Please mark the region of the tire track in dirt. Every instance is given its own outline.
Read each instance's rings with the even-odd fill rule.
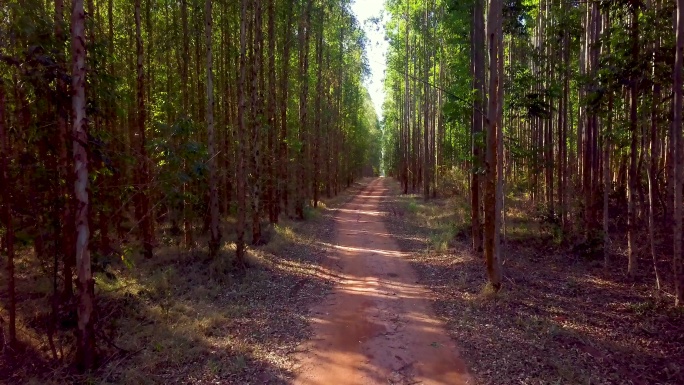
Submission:
[[[314,335],[297,358],[301,365],[294,383],[298,385],[391,384],[459,385],[472,383],[455,345],[434,313],[429,302],[430,292],[418,284],[416,274],[385,224],[386,213],[379,209],[381,203],[390,193],[387,179],[377,178],[340,209],[334,218],[335,228],[334,243],[328,246],[334,250],[328,264],[340,278],[333,292],[313,309],[311,323]]]

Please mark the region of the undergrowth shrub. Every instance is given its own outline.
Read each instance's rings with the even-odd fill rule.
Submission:
[[[470,176],[468,172],[456,167],[445,168],[436,174],[438,175],[436,182],[437,190],[441,192],[446,196],[467,195],[469,190],[469,180]]]

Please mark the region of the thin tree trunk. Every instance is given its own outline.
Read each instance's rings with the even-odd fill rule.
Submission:
[[[89,224],[89,194],[88,155],[86,147],[88,140],[87,128],[85,87],[86,83],[85,48],[85,14],[83,6],[83,0],[73,0],[72,19],[71,18],[72,40],[71,50],[73,63],[72,72],[73,155],[75,179],[74,190],[77,206],[75,219],[76,241],[75,247],[78,282],[78,320],[77,351],[76,362],[82,370],[89,370],[93,368],[96,362],[95,353],[94,315],[94,281],[92,277],[89,244],[90,237]]]
[[[17,342],[16,331],[16,302],[14,257],[15,259],[14,244],[15,240],[11,202],[10,186],[12,186],[9,176],[9,134],[6,125],[6,100],[4,86],[4,82],[0,80],[0,183],[3,187],[0,193],[2,197],[2,217],[5,224],[4,242],[3,243],[7,256],[7,262],[6,266],[7,274],[7,284],[8,296],[7,309],[9,316],[9,326],[8,324],[9,339],[8,343],[11,348],[15,347]]]
[[[482,138],[481,138],[484,120],[484,106],[486,105],[485,88],[485,63],[484,50],[485,46],[484,37],[484,12],[482,0],[475,0],[473,12],[473,37],[472,48],[474,84],[475,93],[473,113],[472,144],[473,159],[474,163],[471,184],[471,225],[473,242],[472,246],[474,251],[478,253],[482,253],[482,228],[480,216],[481,208],[481,194],[480,190],[482,182],[481,171],[484,165],[481,146]]]
[[[660,38],[656,37],[653,46],[653,62],[651,70],[651,75],[653,79],[651,106],[651,132],[649,144],[650,150],[649,164],[647,168],[648,176],[648,221],[649,241],[650,249],[656,281],[656,289],[659,293],[661,289],[661,279],[657,264],[657,258],[655,248],[655,238],[654,234],[655,226],[655,198],[657,195],[658,184],[657,179],[657,164],[659,156],[658,145],[659,147],[658,128],[658,102],[661,97],[661,88],[656,77],[656,71],[657,53],[660,48]],[[660,10],[660,6],[659,0],[655,0],[653,6],[656,13]]]
[[[73,287],[74,243],[73,237],[74,232],[71,209],[71,195],[69,192],[70,186],[73,185],[73,176],[69,169],[68,152],[68,142],[69,138],[68,127],[68,105],[65,100],[68,94],[67,84],[63,78],[57,77],[57,118],[59,158],[59,171],[60,175],[63,180],[59,185],[62,209],[60,221],[63,228],[61,241],[63,262],[63,275],[64,281],[63,296],[70,299],[73,295]],[[58,42],[63,42],[63,26],[64,22],[63,13],[63,0],[55,0],[55,37]]]
[[[261,197],[261,179],[262,169],[261,165],[262,127],[264,118],[263,113],[259,82],[263,60],[262,49],[263,38],[262,27],[262,12],[260,0],[252,1],[253,7],[254,27],[252,59],[252,64],[251,68],[252,72],[252,111],[251,132],[252,136],[251,141],[251,163],[250,182],[252,190],[251,198],[252,212],[252,244],[257,245],[261,243],[261,216],[262,212]]]
[[[289,204],[288,197],[289,186],[288,177],[289,154],[288,147],[288,121],[287,123],[289,81],[290,59],[290,39],[292,35],[290,30],[292,25],[293,13],[292,7],[286,7],[286,13],[283,38],[283,49],[281,87],[280,114],[281,115],[279,141],[279,179],[278,184],[279,206],[278,215],[282,210],[287,213]]]
[[[608,114],[603,146],[604,150],[603,157],[603,211],[602,216],[603,238],[603,246],[604,268],[607,269],[610,263],[610,245],[609,222],[609,194],[611,190],[611,156],[612,138],[613,110],[614,98],[613,91],[608,91]],[[606,11],[604,23],[604,33],[609,33],[610,27],[610,13]],[[609,34],[607,37],[607,42],[604,47],[606,55],[610,55],[610,51],[611,47],[609,41]]]
[[[184,119],[190,119],[191,115],[190,110],[190,93],[188,85],[189,67],[189,42],[188,19],[188,9],[187,0],[181,0],[182,45],[183,49],[182,57],[181,80],[182,108],[182,114]],[[193,242],[192,227],[190,220],[190,204],[188,198],[188,183],[184,182],[181,187],[182,203],[183,229],[183,236],[186,249],[190,248]],[[183,163],[184,172],[188,172],[186,161],[184,158]]]
[[[297,191],[297,198],[295,202],[295,214],[298,220],[304,220],[304,211],[305,201],[308,197],[307,190],[308,161],[307,156],[309,149],[309,136],[308,107],[308,72],[310,25],[312,0],[307,0],[300,25],[300,39],[299,43],[300,55],[300,95],[299,116],[300,126],[299,135],[300,147],[297,166],[298,172]]]
[[[628,178],[628,198],[627,229],[628,275],[633,277],[636,273],[637,265],[635,238],[636,224],[635,198],[638,180],[637,169],[637,118],[638,97],[637,82],[638,80],[636,75],[632,77],[630,87],[630,162]],[[638,12],[635,7],[631,16],[631,55],[633,65],[638,64],[639,42],[639,35]]]
[[[489,54],[489,97],[487,133],[487,152],[486,161],[487,175],[485,187],[485,201],[484,250],[488,276],[492,287],[496,293],[501,287],[501,271],[499,250],[500,202],[498,198],[501,187],[501,177],[499,164],[502,160],[500,142],[502,138],[499,135],[501,128],[499,119],[502,109],[503,94],[500,69],[503,58],[500,52],[503,36],[501,23],[502,13],[502,5],[501,0],[490,0],[487,21],[487,27]]]
[[[404,93],[404,101],[405,105],[404,110],[404,135],[402,138],[403,143],[402,146],[403,150],[402,165],[402,177],[404,185],[403,191],[404,195],[408,193],[409,161],[410,139],[410,92],[409,73],[410,69],[409,65],[410,49],[410,23],[406,22],[405,25],[405,38],[406,50],[404,80],[405,84]],[[406,20],[409,20],[409,1],[406,4]]]
[[[276,113],[276,70],[275,59],[276,55],[275,44],[275,0],[269,0],[267,8],[268,18],[267,32],[268,36],[268,83],[269,87],[268,98],[268,127],[269,133],[268,150],[268,154],[267,158],[269,163],[268,168],[268,191],[269,219],[272,224],[278,223],[278,198],[276,192],[276,185],[278,182],[278,172],[276,168],[276,163],[277,156],[275,146],[277,142]]]
[[[215,138],[214,115],[213,65],[212,50],[212,0],[205,0],[205,30],[207,50],[206,55],[207,81],[207,111],[206,115],[207,125],[209,158],[208,162],[209,174],[209,194],[210,228],[211,238],[209,244],[210,253],[213,258],[217,256],[220,245],[221,237],[219,219],[218,179],[216,167],[217,163],[216,158],[217,156]]]
[[[237,182],[237,214],[236,237],[236,256],[235,263],[238,268],[243,269],[245,266],[245,243],[244,238],[246,219],[246,189],[245,160],[246,154],[244,148],[246,144],[246,137],[247,129],[245,120],[246,100],[246,42],[247,36],[246,26],[248,22],[247,17],[247,8],[249,0],[241,0],[240,5],[240,53],[238,87],[238,143],[236,168]]]
[[[323,79],[322,75],[323,57],[323,38],[324,10],[319,10],[320,17],[317,18],[318,27],[316,43],[316,76],[317,80],[316,89],[316,94],[314,110],[315,115],[314,120],[314,127],[312,148],[313,156],[312,190],[313,194],[313,204],[314,208],[318,207],[319,194],[320,152],[320,139],[322,130],[321,127],[322,116],[321,104],[323,97]]]
[[[149,184],[151,182],[149,170],[149,161],[146,149],[146,130],[145,132],[146,118],[145,87],[143,60],[143,44],[141,30],[140,0],[135,0],[135,7],[136,48],[137,56],[137,81],[136,85],[137,93],[137,118],[136,122],[138,137],[138,176],[137,191],[140,207],[138,221],[140,225],[140,231],[143,243],[143,250],[145,258],[151,258],[153,253],[153,241],[152,226],[153,214],[150,208],[148,192]]]
[[[422,113],[424,122],[423,127],[423,190],[424,200],[428,200],[430,196],[430,154],[429,129],[430,125],[429,108],[429,97],[430,91],[428,87],[430,60],[429,51],[427,46],[429,38],[428,31],[428,20],[429,16],[428,11],[428,7],[426,6],[424,11],[423,30],[423,52],[422,52],[424,63],[422,70],[423,72],[423,109]]]
[[[675,285],[676,306],[684,306],[684,267],[682,261],[682,183],[684,179],[684,152],[682,146],[682,110],[683,106],[682,75],[682,68],[684,65],[684,0],[677,0],[676,44],[675,59],[673,74],[674,79],[673,83],[674,101],[673,137],[672,140],[674,158],[673,162],[675,167],[673,178],[674,200],[674,234],[673,238],[674,244],[673,266]]]

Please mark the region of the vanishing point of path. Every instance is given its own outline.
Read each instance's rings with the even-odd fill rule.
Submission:
[[[381,200],[390,198],[387,178],[377,178],[364,188],[348,203],[339,209],[335,218],[334,255],[330,256],[330,268],[341,277],[336,287],[327,298],[313,309],[312,326],[315,335],[299,358],[302,364],[294,384],[299,385],[423,384],[428,385],[446,384],[453,385],[468,384],[472,382],[454,344],[431,308],[428,290],[417,284],[417,276],[384,223],[385,213],[379,211]]]

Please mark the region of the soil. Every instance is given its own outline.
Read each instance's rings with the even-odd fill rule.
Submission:
[[[400,185],[394,181],[389,184],[392,198],[383,201],[384,211],[392,212],[386,225],[404,250],[414,250],[407,257],[422,284],[434,293],[433,308],[458,346],[471,376],[477,385],[521,384],[526,385],[566,384],[619,385],[640,384],[684,385],[684,311],[673,307],[672,287],[666,278],[662,293],[655,293],[651,256],[643,251],[638,277],[626,276],[627,258],[618,245],[625,233],[614,232],[611,237],[615,246],[610,269],[603,268],[603,261],[586,255],[578,255],[572,243],[559,243],[551,231],[540,229],[524,200],[508,200],[508,235],[503,243],[504,286],[495,297],[486,290],[487,279],[482,257],[472,252],[469,234],[469,198],[467,192],[427,201],[416,195],[400,195]],[[669,269],[668,256],[664,255],[663,276]]]
[[[301,365],[294,383],[300,385],[333,384],[446,384],[455,385],[473,383],[454,343],[440,320],[434,313],[430,302],[433,294],[418,282],[418,276],[393,234],[388,231],[386,224],[388,213],[381,210],[382,202],[389,197],[391,181],[386,178],[378,178],[373,180],[352,199],[336,211],[333,244],[327,245],[332,251],[326,262],[336,281],[336,286],[328,296],[312,310],[311,323],[314,336],[298,355]]]

